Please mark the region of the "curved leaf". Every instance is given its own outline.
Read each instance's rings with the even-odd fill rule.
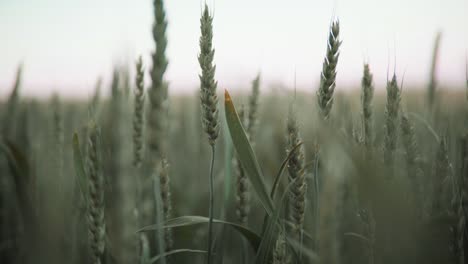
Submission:
[[[254,190],[259,198],[261,203],[268,215],[272,216],[274,209],[274,204],[268,193],[264,178],[257,160],[247,136],[237,113],[231,98],[227,90],[225,90],[225,113],[226,119],[234,147],[237,153],[242,166],[250,180]]]
[[[303,143],[302,142],[298,144],[290,151],[290,153],[289,154],[283,162],[275,178],[270,195],[271,199],[274,200],[274,198],[276,191],[278,185],[285,169],[288,163],[288,162],[292,156],[296,151]],[[262,237],[264,233],[267,226],[268,215],[265,215],[263,222],[262,229]]]
[[[162,228],[173,228],[178,227],[191,226],[201,224],[206,224],[209,222],[209,218],[201,216],[183,216],[167,220]],[[247,228],[238,224],[224,221],[216,219],[214,219],[212,223],[225,225],[230,226],[236,230],[240,234],[247,239],[256,252],[260,244],[261,238],[259,235]],[[143,228],[138,231],[139,232],[145,231],[156,230],[160,228],[156,225],[151,225]]]
[[[294,179],[289,183],[281,197],[280,202],[280,206],[274,210],[274,213],[272,217],[269,217],[264,225],[264,229],[262,234],[262,240],[260,244],[259,249],[256,255],[255,263],[261,264],[268,263],[268,257],[270,256],[270,252],[272,248],[278,233],[276,227],[283,228],[279,223],[280,215],[284,208],[285,202],[291,188],[294,184],[297,179]]]
[[[201,250],[183,249],[176,249],[178,250],[173,250],[154,257],[150,259],[147,263],[148,264],[153,263],[161,259],[161,258],[176,254],[183,253],[189,253],[206,254],[207,252],[208,251]]]
[[[8,166],[12,174],[15,185],[15,192],[18,200],[20,204],[20,208],[22,215],[26,221],[33,221],[27,225],[34,224],[34,208],[32,196],[32,183],[33,179],[31,178],[28,160],[25,154],[14,144],[7,140],[2,141],[4,142],[0,142],[0,149],[5,155],[7,160]]]
[[[288,163],[292,156],[299,148],[303,143],[302,142],[298,144],[289,152],[289,153],[285,160],[283,162],[275,178],[270,195],[270,196],[273,201],[278,184],[285,169]]]

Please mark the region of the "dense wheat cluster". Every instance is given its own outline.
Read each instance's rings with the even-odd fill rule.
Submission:
[[[423,65],[430,73],[425,90],[406,87],[394,73],[384,88],[374,84],[372,63],[355,66],[362,69],[361,86],[343,90],[336,82],[341,47],[340,24],[335,18],[322,41],[327,44],[319,84],[305,92],[292,91],[292,87],[271,88],[262,85],[262,76],[255,72],[244,83],[251,88],[247,94],[231,93],[236,89],[226,89],[222,100],[217,81],[213,27],[216,23],[213,10],[205,4],[201,13],[198,57],[193,58],[199,65],[199,89],[196,95],[169,96],[170,84],[164,75],[169,64],[167,26],[170,18],[166,13],[163,0],[154,0],[154,23],[152,27],[154,46],[150,62],[145,65],[141,57],[135,59],[135,74],[121,66],[115,68],[110,86],[111,97],[101,97],[102,81],[97,81],[94,94],[87,102],[62,98],[56,93],[49,101],[22,97],[23,64],[19,66],[9,97],[1,101],[0,110],[2,124],[0,148],[0,263],[84,263],[103,264],[136,263],[240,263],[273,264],[316,263],[324,264],[379,263],[467,263],[468,243],[468,98],[461,89],[449,89],[437,81],[437,62],[441,33],[437,34],[431,65]],[[151,85],[145,86],[145,75],[150,77]]]

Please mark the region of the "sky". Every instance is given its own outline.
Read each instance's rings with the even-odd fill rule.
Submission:
[[[298,89],[316,91],[325,52],[328,28],[334,16],[340,20],[342,45],[338,66],[337,89],[348,89],[359,85],[364,62],[369,62],[374,75],[377,89],[384,89],[388,69],[404,79],[407,86],[425,86],[428,79],[434,39],[438,31],[442,31],[442,36],[437,77],[441,86],[463,87],[465,80],[466,59],[468,47],[468,0],[393,0],[389,1],[371,0],[206,0],[214,15],[214,44],[216,51],[217,77],[220,87],[232,90],[246,89],[257,73],[261,71],[264,87],[279,83],[292,88],[296,76]],[[5,95],[11,88],[17,66],[21,61],[24,65],[23,93],[32,96],[48,96],[55,91],[65,96],[90,96],[98,76],[104,77],[104,84],[108,85],[114,64],[128,64],[133,73],[135,59],[141,54],[148,69],[151,65],[150,55],[154,48],[151,33],[153,18],[152,0],[0,0],[0,95]],[[199,20],[205,0],[166,0],[169,45],[168,49],[169,65],[166,77],[170,84],[171,93],[195,92],[198,86],[198,56]]]

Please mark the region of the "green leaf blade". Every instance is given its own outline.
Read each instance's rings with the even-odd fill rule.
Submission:
[[[241,225],[235,223],[224,221],[218,219],[214,219],[213,222],[215,224],[220,224],[232,227],[242,236],[247,239],[255,251],[257,251],[261,241],[261,237],[253,231]],[[171,228],[191,226],[202,224],[208,224],[209,218],[201,216],[184,216],[175,218],[166,221],[162,228]],[[156,230],[162,227],[158,225],[150,225],[139,230],[139,232],[146,231]]]
[[[233,144],[241,164],[249,178],[254,190],[259,198],[262,205],[269,216],[273,215],[274,209],[274,205],[267,190],[267,187],[264,181],[264,178],[256,157],[243,127],[228,91],[226,89],[225,94],[225,113],[226,119]]]

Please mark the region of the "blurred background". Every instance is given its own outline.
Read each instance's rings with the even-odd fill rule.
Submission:
[[[296,72],[298,88],[310,92],[316,90],[326,46],[327,29],[333,16],[340,18],[342,46],[337,81],[338,89],[346,89],[359,86],[363,62],[368,61],[372,66],[377,89],[384,87],[388,68],[392,69],[396,65],[397,74],[405,77],[406,86],[425,87],[429,78],[431,55],[435,36],[439,30],[442,34],[437,75],[441,86],[460,88],[464,86],[468,38],[467,0],[402,0],[384,1],[362,0],[345,1],[273,0],[255,0],[219,1],[207,0],[208,5],[214,10],[214,40],[216,51],[215,59],[220,87],[235,90],[247,89],[257,72],[261,70],[264,87],[283,84],[291,86]],[[48,98],[54,91],[65,97],[77,97],[86,98],[91,95],[97,78],[103,76],[105,87],[109,86],[113,68],[116,64],[129,66],[132,72],[136,56],[143,55],[146,66],[151,65],[149,56],[154,49],[151,33],[153,18],[151,1],[111,0],[0,0],[0,88],[0,94],[5,96],[13,82],[17,66],[21,61],[24,65],[23,95]],[[166,3],[169,26],[168,31],[169,45],[168,50],[169,66],[166,78],[170,83],[170,93],[193,93],[198,87],[198,53],[199,19],[204,1],[171,0]]]

